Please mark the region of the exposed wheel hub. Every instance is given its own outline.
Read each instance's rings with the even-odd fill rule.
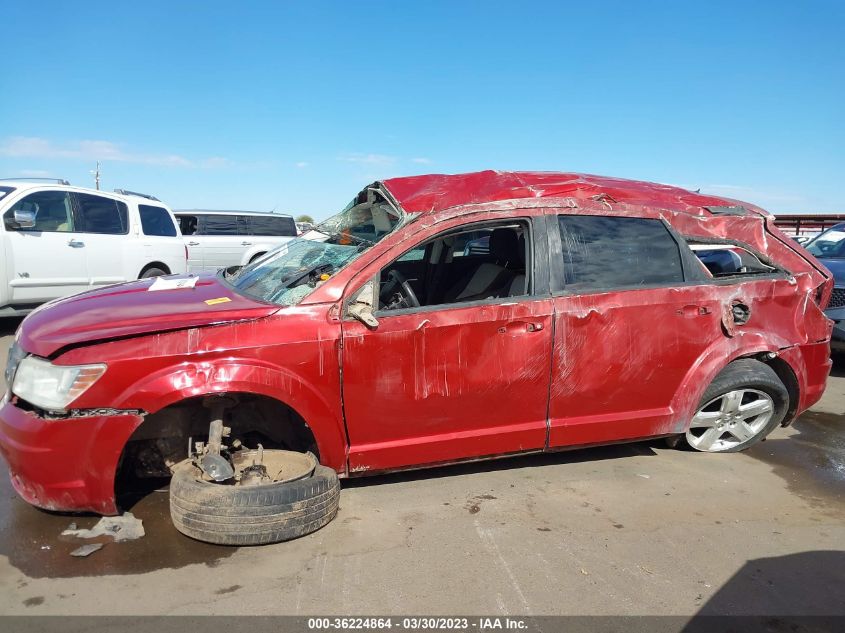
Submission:
[[[237,439],[229,446],[222,441],[230,435],[231,430],[223,424],[226,409],[237,404],[233,398],[223,397],[207,397],[205,405],[210,411],[209,437],[207,443],[199,442],[189,448],[190,458],[199,469],[206,481],[239,486],[252,486],[295,481],[312,475],[319,462],[313,454],[282,450],[265,450],[261,444],[254,450],[245,449]]]

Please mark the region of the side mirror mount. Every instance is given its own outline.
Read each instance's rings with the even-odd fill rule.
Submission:
[[[350,305],[347,312],[351,317],[359,321],[369,328],[373,330],[377,328],[380,322],[375,317],[370,306],[360,303],[355,303],[357,304]]]
[[[373,314],[373,306],[375,298],[375,294],[374,290],[375,286],[374,282],[370,281],[363,286],[356,294],[348,305],[346,312],[348,316],[360,322],[373,331],[379,326],[379,322]]]
[[[15,230],[33,228],[35,225],[36,215],[34,211],[26,211],[17,209],[14,212],[12,223],[7,220],[6,224],[8,228]]]

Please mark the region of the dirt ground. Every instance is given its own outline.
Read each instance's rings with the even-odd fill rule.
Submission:
[[[845,614],[845,362],[834,368],[825,398],[791,428],[777,430],[763,443],[742,454],[708,455],[668,449],[660,442],[629,444],[385,476],[344,483],[339,516],[322,531],[292,542],[256,548],[223,548],[195,542],[178,534],[169,522],[166,492],[152,492],[131,509],[144,523],[147,535],[138,541],[108,544],[85,559],[68,555],[81,542],[59,535],[72,521],[89,528],[97,518],[51,514],[34,509],[16,498],[4,471],[0,485],[0,614],[21,614],[529,614]],[[16,322],[5,323],[0,349],[3,360]]]

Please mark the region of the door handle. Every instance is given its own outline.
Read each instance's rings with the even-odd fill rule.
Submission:
[[[247,246],[252,245],[252,242],[244,241],[240,243],[243,246]]]
[[[187,244],[190,246],[196,246],[200,244],[199,242],[193,241],[189,241]]]
[[[705,316],[711,314],[712,310],[709,306],[693,305],[687,305],[680,309],[676,310],[676,314],[689,318],[693,318],[699,316]]]
[[[541,322],[529,322],[515,321],[517,322],[512,322],[498,328],[498,334],[518,334],[524,332],[536,332],[544,330],[544,324]]]
[[[72,238],[66,243],[71,247],[74,248],[78,248],[83,247],[85,246],[84,242],[78,241]]]

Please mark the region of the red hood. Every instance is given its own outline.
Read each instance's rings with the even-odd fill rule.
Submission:
[[[194,288],[147,291],[154,280],[143,280],[96,289],[59,300],[34,311],[22,323],[19,341],[24,351],[47,358],[61,348],[82,343],[184,328],[258,318],[274,313],[279,307],[255,301],[236,293],[212,274],[200,275]],[[212,300],[224,298],[229,301],[205,303]]]

